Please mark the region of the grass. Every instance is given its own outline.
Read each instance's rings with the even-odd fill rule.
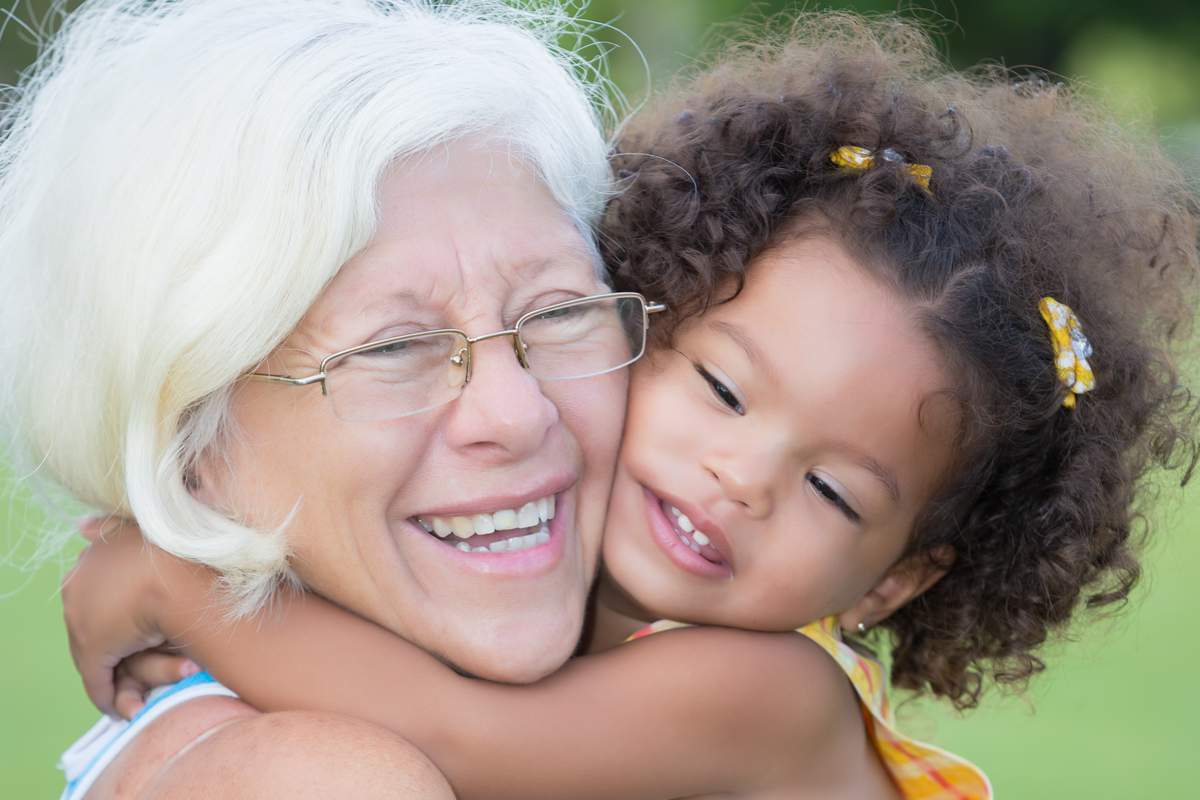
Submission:
[[[1200,709],[1200,697],[1190,673],[1200,660],[1200,641],[1189,628],[1198,607],[1193,590],[1200,576],[1200,490],[1192,487],[1184,493],[1165,493],[1158,516],[1164,520],[1147,555],[1147,576],[1130,608],[1114,618],[1078,626],[1074,641],[1053,646],[1046,654],[1050,667],[1022,698],[991,695],[980,709],[962,718],[929,703],[907,703],[898,710],[903,727],[914,735],[933,740],[973,759],[989,772],[999,797],[1026,800],[1106,800],[1110,798],[1198,796],[1186,769],[1196,745],[1195,719]],[[54,797],[62,788],[54,764],[58,754],[94,721],[96,714],[86,700],[69,658],[56,592],[61,566],[51,564],[31,574],[0,564],[0,627],[7,652],[0,669],[4,713],[0,721],[0,798]],[[21,529],[40,524],[36,516],[16,502],[0,512],[0,544],[9,548]]]
[[[1194,756],[1200,696],[1190,674],[1200,660],[1200,641],[1188,627],[1197,609],[1195,586],[1200,573],[1200,492],[1190,485],[1179,504],[1179,492],[1173,493],[1175,508],[1159,510],[1162,523],[1146,553],[1146,574],[1127,610],[1104,620],[1084,619],[1069,642],[1060,642],[1046,651],[1047,670],[1023,697],[989,696],[981,708],[962,717],[926,704],[900,713],[910,729],[931,732],[936,741],[975,760],[988,771],[999,798],[1074,800],[1200,796],[1184,766]],[[1171,505],[1172,493],[1164,493],[1166,507]]]

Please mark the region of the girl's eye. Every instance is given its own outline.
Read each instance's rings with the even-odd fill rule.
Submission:
[[[861,517],[830,484],[823,480],[817,475],[810,473],[807,477],[807,481],[822,498],[840,511],[852,522],[857,523],[861,521]]]
[[[697,364],[695,368],[698,373],[708,384],[717,399],[736,413],[740,415],[745,415],[745,408],[736,395],[721,381],[715,377],[701,366]]]

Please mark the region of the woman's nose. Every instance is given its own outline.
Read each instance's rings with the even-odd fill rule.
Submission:
[[[559,418],[558,408],[542,391],[538,381],[518,362],[509,337],[498,337],[478,342],[473,346],[471,378],[454,404],[447,422],[447,438],[453,446],[487,454],[497,461],[525,456],[541,447]]]
[[[773,512],[774,490],[781,466],[779,457],[768,448],[756,451],[746,448],[743,443],[735,453],[712,453],[704,459],[704,468],[718,482],[722,497],[738,506],[753,519],[764,519]]]

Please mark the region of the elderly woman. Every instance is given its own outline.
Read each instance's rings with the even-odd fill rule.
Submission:
[[[591,234],[608,186],[606,147],[572,55],[553,48],[565,16],[519,12],[491,2],[444,4],[374,0],[178,0],[94,0],[70,17],[11,108],[0,160],[2,392],[19,457],[88,506],[137,520],[149,542],[222,573],[232,608],[244,613],[262,607],[279,581],[290,577],[474,675],[521,683],[549,674],[569,657],[580,633],[622,421],[627,364],[641,355],[647,309],[639,296],[606,295]],[[214,685],[210,693],[134,724],[97,732],[74,776],[70,796],[449,796],[448,786],[420,753],[392,734],[355,721],[310,714],[259,715]],[[421,523],[432,516],[451,520],[455,534],[487,534],[487,555]]]

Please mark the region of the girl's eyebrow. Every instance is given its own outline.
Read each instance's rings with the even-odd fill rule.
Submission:
[[[868,471],[884,485],[895,504],[900,504],[901,498],[899,483],[895,473],[876,459],[845,442],[833,442],[828,446],[832,449],[840,451],[849,457],[854,463]]]
[[[778,381],[779,377],[773,365],[756,343],[751,335],[743,328],[733,323],[721,320],[710,320],[705,323],[713,331],[723,334],[733,341],[745,354],[753,367],[763,372],[769,380]]]

